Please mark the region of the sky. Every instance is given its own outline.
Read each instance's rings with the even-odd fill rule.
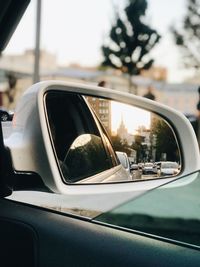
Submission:
[[[114,12],[113,6],[117,7],[120,11],[126,4],[126,0],[46,0],[42,0],[42,15],[41,38],[41,48],[55,54],[60,65],[78,64],[86,66],[94,66],[99,64],[102,58],[100,48],[109,32],[110,26],[114,20]],[[158,46],[157,45],[152,54],[155,59],[155,65],[162,66],[169,68],[169,81],[181,81],[183,75],[180,67],[177,49],[172,43],[168,30],[170,26],[179,23],[185,11],[186,0],[167,1],[165,0],[148,0],[148,11],[146,15],[150,25],[154,28],[161,34],[162,38]],[[34,48],[35,36],[36,0],[32,0],[31,3],[5,51],[5,54],[17,54],[23,53],[26,49]]]

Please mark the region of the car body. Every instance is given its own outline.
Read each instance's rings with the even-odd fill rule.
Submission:
[[[83,266],[146,266],[150,267],[159,266],[166,267],[173,266],[194,267],[199,266],[200,259],[199,228],[199,200],[199,174],[200,164],[198,143],[191,125],[183,115],[175,110],[150,100],[128,94],[84,84],[76,84],[59,81],[48,81],[35,84],[29,88],[18,103],[8,138],[4,139],[2,131],[2,123],[0,123],[0,218],[1,253],[0,262],[1,266],[27,266],[31,267],[40,266],[46,267]],[[181,170],[176,176],[158,179],[135,181],[119,180],[124,174],[123,168],[117,160],[108,135],[96,116],[84,100],[87,95],[118,101],[147,110],[166,118],[174,133],[180,148],[181,161]],[[0,1],[0,27],[1,31],[0,50],[4,48],[29,2],[24,0],[16,1]],[[58,149],[57,142],[62,138],[57,138],[53,122],[59,122],[59,118],[62,131],[64,137],[76,127],[79,135],[74,137],[68,145],[69,149],[61,143]],[[57,116],[57,111],[69,107],[70,112],[65,114],[67,119],[72,116],[76,123],[70,131],[66,132],[62,123],[63,116]],[[67,181],[68,176],[63,174],[69,172],[61,165],[67,161],[71,165],[68,155],[72,155],[74,170],[80,175],[73,181]],[[83,171],[86,166],[87,177],[82,176],[77,166]],[[97,167],[99,172],[95,172],[93,164]],[[58,98],[57,104],[50,101]],[[60,153],[60,148],[64,150],[65,154]],[[97,151],[96,158],[92,157]],[[74,105],[71,100],[75,100]]]

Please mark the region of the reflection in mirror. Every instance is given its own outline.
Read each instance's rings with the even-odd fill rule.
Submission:
[[[105,99],[91,97],[87,97],[88,102],[95,112],[104,126],[110,136],[112,144],[123,167],[124,165],[124,160],[118,152],[123,152],[123,158],[126,154],[130,162],[129,169],[133,180],[138,180],[166,177],[177,175],[181,170],[180,154],[177,142],[173,131],[169,125],[164,119],[153,113],[125,104]]]
[[[67,182],[75,182],[101,172],[107,169],[108,167],[107,161],[105,161],[105,156],[106,158],[105,152],[101,138],[97,136],[89,134],[84,134],[77,137],[72,144],[69,149],[62,164],[63,174]]]
[[[173,131],[167,122],[162,118],[150,112],[125,104],[109,100],[60,91],[49,91],[45,97],[46,110],[52,145],[64,183],[97,183],[130,181],[155,179],[177,175],[181,170],[181,160],[177,142]],[[108,170],[114,171],[106,176],[104,172]]]

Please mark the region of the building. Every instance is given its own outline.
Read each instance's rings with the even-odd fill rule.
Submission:
[[[23,54],[11,55],[3,55],[0,59],[0,69],[19,72],[26,74],[32,75],[34,67],[34,61],[35,59],[34,54],[34,50],[28,49],[30,50],[26,50]],[[40,50],[40,68],[41,72],[50,71],[56,70],[57,66],[57,59],[55,54],[52,54],[44,50]]]
[[[143,70],[142,69],[141,76],[146,78],[150,78],[156,81],[166,81],[167,79],[167,77],[168,73],[166,68],[162,67],[151,67],[151,68],[147,70]]]
[[[198,83],[194,84],[192,81],[187,83],[177,84],[170,84],[166,82],[167,76],[167,71],[165,68],[157,67],[153,67],[150,69],[142,72],[140,76],[132,76],[132,84],[137,87],[137,92],[139,96],[143,96],[146,92],[149,85],[154,87],[153,94],[154,92],[157,101],[172,107],[180,111],[185,114],[196,114],[196,107],[198,100]],[[107,87],[118,91],[129,92],[130,90],[130,77],[127,75],[122,73],[117,70],[112,70],[100,71],[95,68],[89,69],[80,66],[58,67],[56,59],[56,55],[49,53],[45,51],[41,51],[40,60],[40,72],[41,80],[62,80],[75,82],[88,83],[95,85],[97,85],[100,80],[105,80]],[[3,105],[7,107],[10,105],[5,92],[8,89],[6,77],[6,71],[11,71],[17,74],[18,79],[15,92],[14,101],[11,108],[15,107],[16,103],[26,89],[32,85],[32,78],[34,62],[34,50],[28,50],[20,55],[3,55],[0,59],[0,92],[2,92],[3,97]],[[106,108],[102,106],[97,112],[101,117],[105,124],[107,129],[110,131],[110,120]],[[101,105],[106,105],[106,103],[102,103]]]

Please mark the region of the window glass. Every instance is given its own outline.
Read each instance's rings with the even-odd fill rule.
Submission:
[[[136,199],[134,199],[96,218],[96,220],[117,226],[124,227],[128,229],[136,230],[139,233],[153,234],[155,236],[164,237],[173,240],[177,242],[186,243],[191,245],[200,247],[200,173],[195,173],[183,178],[179,179],[176,181],[156,189]]]

